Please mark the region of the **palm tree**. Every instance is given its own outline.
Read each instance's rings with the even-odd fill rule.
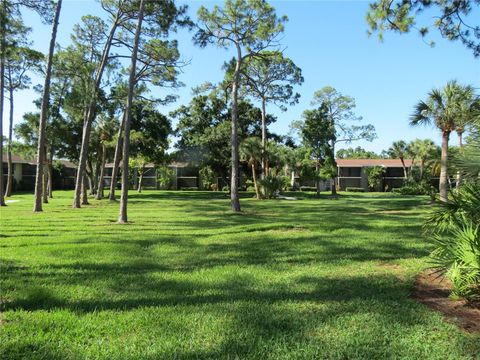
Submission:
[[[439,186],[440,198],[443,201],[447,201],[448,191],[448,170],[447,166],[448,152],[448,145],[450,133],[457,130],[458,125],[462,123],[462,118],[466,115],[461,115],[464,102],[466,101],[471,91],[471,87],[458,84],[456,81],[449,81],[446,86],[441,89],[435,89],[430,91],[425,101],[421,101],[416,105],[413,113],[410,119],[410,124],[414,126],[421,125],[433,125],[441,131],[442,135],[441,169]]]
[[[405,180],[406,180],[408,175],[405,163],[405,156],[407,155],[408,151],[408,147],[405,141],[401,140],[399,141],[393,142],[392,146],[389,148],[388,153],[390,157],[395,158],[399,158],[402,164],[404,175]]]
[[[432,158],[434,154],[437,147],[433,141],[429,139],[415,139],[410,143],[408,147],[412,157],[412,160],[419,159],[420,178],[422,179],[425,171],[425,167],[428,159]]]
[[[260,200],[260,194],[256,174],[256,167],[258,159],[261,159],[262,155],[262,146],[261,141],[255,137],[251,137],[246,139],[241,143],[240,152],[242,159],[248,163],[252,170],[252,176],[256,194],[256,198]]]

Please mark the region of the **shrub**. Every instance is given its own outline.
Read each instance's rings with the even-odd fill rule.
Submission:
[[[383,174],[385,173],[385,171],[384,167],[380,166],[374,166],[370,167],[367,167],[364,169],[367,175],[368,182],[369,188],[375,191],[379,191],[381,186]]]
[[[459,189],[451,193],[449,201],[440,203],[440,208],[435,211],[428,219],[425,226],[435,247],[431,255],[431,260],[435,268],[449,278],[453,285],[453,295],[460,296],[470,299],[480,299],[480,183],[466,183]]]
[[[207,190],[211,190],[213,184],[216,184],[216,175],[213,170],[210,166],[205,166],[199,170],[199,174],[203,188],[203,189]]]
[[[161,189],[168,189],[166,190],[173,188],[175,176],[175,171],[167,166],[160,166],[157,170],[157,181]]]
[[[275,198],[278,193],[281,190],[286,186],[286,181],[285,177],[280,176],[267,175],[263,179],[259,180],[259,183],[263,197],[268,198]]]
[[[346,191],[349,192],[365,192],[365,189],[364,188],[356,187],[346,187]]]
[[[198,187],[183,187],[179,190],[186,191],[194,191],[199,190]]]

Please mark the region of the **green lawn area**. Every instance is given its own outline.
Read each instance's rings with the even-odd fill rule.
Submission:
[[[2,319],[0,326],[0,359],[281,359],[465,359],[480,358],[480,335],[466,333],[443,321],[441,315],[408,297],[415,276],[425,267],[430,247],[421,237],[421,224],[430,207],[426,198],[376,194],[343,194],[339,200],[306,198],[295,201],[242,199],[243,215],[229,213],[229,200],[224,193],[146,191],[142,194],[132,193],[129,202],[129,225],[117,225],[118,204],[91,200],[92,205],[76,210],[70,209],[72,192],[58,192],[42,214],[32,214],[32,195],[15,196],[18,201],[1,210],[0,246]]]

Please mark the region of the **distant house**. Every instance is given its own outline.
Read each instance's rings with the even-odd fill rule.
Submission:
[[[36,162],[33,160],[28,160],[16,155],[12,155],[14,187],[14,191],[20,191],[18,190],[26,191],[33,190],[35,185],[36,167]],[[72,163],[66,160],[54,160],[54,163],[61,163],[60,167],[56,166],[53,175],[53,189],[70,189],[74,187],[75,182],[76,166]],[[5,187],[7,182],[8,162],[7,154],[3,154],[2,162],[4,178],[4,185]]]
[[[405,179],[401,159],[336,159],[338,171],[337,186],[342,191],[349,187],[362,188],[366,191],[368,191],[368,183],[367,174],[365,170],[366,167],[380,166],[384,168],[385,170],[382,180],[381,188],[383,191],[394,188],[403,187]],[[410,172],[412,165],[412,159],[405,159],[404,161],[408,172]]]

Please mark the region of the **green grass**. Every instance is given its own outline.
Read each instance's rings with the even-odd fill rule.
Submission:
[[[421,237],[421,222],[429,210],[427,198],[364,194],[343,194],[339,200],[306,198],[296,201],[256,201],[250,198],[242,199],[243,215],[229,213],[229,201],[223,193],[181,192],[158,192],[132,193],[129,203],[129,225],[116,225],[118,204],[92,200],[92,205],[76,210],[70,209],[72,192],[58,192],[42,214],[32,214],[32,195],[15,196],[18,201],[1,210],[0,244],[2,320],[0,327],[0,359],[7,359],[310,359],[465,359],[480,358],[480,335],[466,333],[443,321],[442,316],[408,297],[415,276],[425,267],[430,247]]]

